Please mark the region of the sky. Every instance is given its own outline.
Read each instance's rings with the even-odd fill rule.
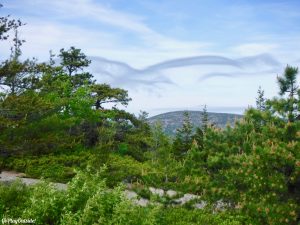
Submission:
[[[294,0],[147,0],[2,0],[3,7],[0,11],[1,16],[9,14],[14,18],[20,18],[26,25],[21,28],[20,35],[27,42],[22,46],[23,58],[37,57],[39,61],[49,61],[49,50],[58,53],[61,48],[68,49],[71,45],[81,49],[92,61],[90,70],[98,81],[126,89],[132,99],[127,108],[129,112],[138,114],[140,110],[148,112],[151,116],[170,111],[183,110],[202,110],[205,104],[211,112],[243,113],[247,107],[254,106],[259,86],[265,91],[265,95],[270,98],[278,94],[276,77],[282,74],[286,65],[300,66],[300,1]],[[0,42],[0,60],[9,55],[10,42]]]

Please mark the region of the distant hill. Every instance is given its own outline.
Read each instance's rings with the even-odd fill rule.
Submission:
[[[177,128],[180,128],[182,125],[184,117],[184,112],[187,112],[185,111],[173,111],[175,112],[170,112],[161,114],[148,118],[148,122],[152,125],[159,121],[161,122],[163,129],[165,133],[172,136],[175,135]],[[242,115],[225,113],[218,113],[208,112],[208,114],[209,122],[221,128],[225,127],[227,123],[233,125],[234,121],[242,118],[243,116]],[[201,115],[202,111],[187,111],[189,114],[192,123],[194,127],[202,126],[201,125],[201,120],[202,116]]]

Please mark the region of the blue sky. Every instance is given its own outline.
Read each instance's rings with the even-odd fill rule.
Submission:
[[[10,14],[28,24],[21,29],[21,35],[26,41],[23,47],[23,57],[36,57],[42,61],[47,60],[51,49],[57,53],[59,49],[74,46],[83,50],[93,61],[91,69],[98,81],[127,89],[133,100],[128,107],[129,112],[138,113],[140,109],[147,111],[152,115],[168,111],[190,109],[200,111],[205,103],[209,111],[242,113],[249,105],[254,105],[257,89],[261,85],[268,98],[277,94],[276,76],[281,73],[287,64],[298,66],[300,62],[300,1],[259,0],[184,0],[111,0],[107,1],[95,0],[51,0],[2,0],[1,15]],[[0,51],[8,53],[9,43],[0,43]]]

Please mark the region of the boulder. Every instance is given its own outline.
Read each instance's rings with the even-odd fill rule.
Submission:
[[[154,195],[158,195],[159,197],[163,197],[164,195],[164,190],[162,189],[158,189],[151,187],[149,187],[149,191]]]
[[[194,208],[199,209],[204,209],[207,205],[208,204],[204,201],[201,201],[201,202],[194,204]]]
[[[176,196],[177,194],[177,192],[173,190],[168,190],[167,192],[166,190],[166,195],[170,198],[172,198]]]
[[[129,199],[134,199],[138,197],[138,194],[137,193],[133,191],[125,190],[124,192],[126,197]]]
[[[199,196],[191,194],[184,194],[184,196],[178,199],[174,200],[175,203],[182,205],[192,200],[200,198],[199,197]]]

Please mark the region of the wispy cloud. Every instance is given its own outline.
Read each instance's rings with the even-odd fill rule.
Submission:
[[[205,81],[205,80],[217,77],[225,77],[229,78],[240,77],[259,76],[271,74],[275,74],[276,76],[277,69],[272,69],[270,70],[263,71],[247,72],[243,71],[237,72],[236,71],[228,73],[216,72],[208,73],[202,76],[197,80],[199,81]]]
[[[58,20],[67,19],[74,19],[74,18],[79,20],[85,18],[118,27],[140,33],[152,33],[151,29],[149,28],[141,22],[141,18],[136,16],[120,12],[112,9],[108,7],[94,1],[88,0],[71,0],[73,1],[54,0],[45,2],[44,0],[24,0],[22,5],[28,14],[36,15],[45,17],[46,20],[54,19]],[[20,7],[19,2],[13,1],[7,3],[5,7],[18,9]],[[55,18],[47,18],[47,14],[55,15]]]
[[[95,29],[109,28],[115,30],[112,32],[127,32],[132,33],[139,39],[140,43],[134,43],[137,45],[141,44],[146,47],[150,47],[157,50],[169,52],[179,51],[190,52],[194,52],[210,45],[208,42],[188,41],[183,41],[173,37],[165,35],[155,30],[145,23],[145,18],[142,16],[138,16],[135,14],[127,13],[111,8],[109,5],[90,0],[76,0],[70,1],[54,0],[45,2],[44,0],[37,0],[33,1],[29,0],[24,0],[23,6],[26,13],[25,17],[43,17],[46,23],[50,22],[55,23],[59,22],[65,24],[65,25],[76,22],[77,27],[85,28],[87,25],[93,27],[95,33]],[[7,3],[7,7],[17,9],[21,6],[16,1]],[[79,36],[85,35],[84,33],[80,33]]]
[[[108,7],[90,0],[75,0],[71,1],[52,0],[48,4],[53,6],[56,11],[61,15],[65,15],[69,18],[86,18],[100,22],[106,24],[139,33],[144,34],[150,34],[155,33],[151,29],[142,22],[142,18],[134,15],[114,10]],[[41,2],[45,1],[38,1]]]
[[[144,71],[148,72],[162,70],[171,68],[182,67],[197,65],[227,65],[231,66],[238,67],[240,66],[238,62],[229,58],[224,57],[220,56],[197,56],[193,57],[179,58],[166,61],[152,65],[144,69]]]
[[[217,77],[226,77],[230,78],[239,77],[245,77],[258,76],[270,74],[276,74],[278,71],[282,66],[282,64],[269,54],[259,54],[261,55],[257,55],[248,57],[244,57],[236,59],[235,62],[239,65],[241,69],[239,70],[233,70],[229,72],[211,72],[204,75],[199,78],[198,81],[205,81],[205,80]]]
[[[141,85],[148,85],[155,86],[161,84],[175,84],[170,80],[162,73],[165,70],[176,68],[194,66],[208,65],[221,66],[229,66],[233,68],[239,69],[239,71],[233,71],[229,73],[222,73],[212,72],[205,75],[200,78],[199,81],[203,81],[215,77],[226,77],[249,76],[270,73],[274,73],[280,65],[280,63],[270,55],[263,54],[255,56],[232,59],[220,56],[199,56],[182,58],[178,58],[151,65],[143,69],[136,69],[126,63],[107,59],[99,57],[89,57],[92,61],[92,65],[91,69],[98,79],[104,78],[102,76],[108,76],[113,84],[119,84],[132,86]],[[260,65],[258,66],[268,68],[268,70],[251,72],[247,72],[247,68]]]
[[[171,80],[159,73],[147,73],[147,71],[143,70],[136,69],[129,65],[123,62],[116,61],[94,56],[95,57],[89,57],[92,61],[90,69],[93,74],[98,81],[107,82],[113,85],[136,89],[141,86],[147,86],[156,87],[162,84],[174,84]],[[148,76],[140,76],[143,74]]]

